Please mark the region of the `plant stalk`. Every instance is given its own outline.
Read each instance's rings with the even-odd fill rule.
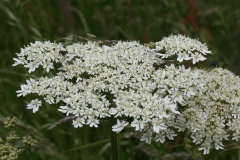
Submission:
[[[113,132],[112,129],[112,125],[111,124],[109,128],[110,128],[111,144],[111,160],[120,160],[120,152],[119,137],[119,133]]]

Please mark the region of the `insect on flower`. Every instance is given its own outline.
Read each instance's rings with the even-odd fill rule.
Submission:
[[[59,55],[60,53],[63,57],[64,56],[69,52],[65,51],[59,51]]]
[[[211,62],[210,63],[210,67],[213,68],[214,68],[218,67],[218,63],[213,61]]]

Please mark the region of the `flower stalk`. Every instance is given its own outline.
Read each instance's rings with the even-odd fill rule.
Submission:
[[[109,129],[110,128],[109,132],[110,130],[111,148],[111,160],[120,160],[120,140],[119,133],[115,132],[112,131],[112,125],[114,124],[110,125]]]

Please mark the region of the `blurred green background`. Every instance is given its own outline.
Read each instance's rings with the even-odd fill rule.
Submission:
[[[51,106],[44,104],[37,113],[33,114],[31,111],[26,109],[26,105],[33,97],[29,96],[25,97],[16,97],[16,90],[20,90],[20,84],[25,83],[26,79],[35,76],[27,73],[23,66],[12,67],[14,54],[19,53],[21,48],[28,44],[37,40],[47,40],[67,43],[64,38],[68,37],[74,39],[71,42],[79,40],[73,35],[85,36],[89,33],[96,35],[98,39],[107,40],[136,40],[144,43],[160,41],[162,37],[172,34],[183,34],[188,35],[192,38],[196,38],[207,45],[213,52],[202,65],[208,67],[211,61],[216,61],[223,67],[227,68],[240,75],[240,1],[236,0],[230,0],[226,1],[222,0],[178,0],[174,1],[162,0],[79,0],[54,0],[50,1],[34,0],[0,0],[0,95],[0,118],[8,116],[18,116],[20,123],[18,127],[18,132],[24,134],[30,134],[40,141],[37,146],[21,155],[20,159],[35,160],[73,160],[110,159],[110,148],[108,125],[100,125],[99,128],[93,128],[85,127],[77,129],[73,128],[70,121],[63,124],[49,131],[48,127],[60,119],[66,116],[56,110],[58,106]],[[176,137],[174,141],[168,141],[163,144],[153,142],[150,145],[140,142],[139,138],[130,130],[125,130],[121,135],[121,159],[132,160],[143,159],[145,160],[166,159],[167,156],[171,156],[175,159],[190,159],[182,145],[184,133]],[[233,149],[221,151],[211,151],[210,155],[206,158],[217,159],[237,159],[238,155],[238,149]],[[6,131],[0,126],[0,133],[1,137],[6,135]],[[224,144],[231,145],[230,140]]]

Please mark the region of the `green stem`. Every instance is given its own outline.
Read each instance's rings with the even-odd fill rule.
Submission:
[[[240,149],[238,149],[238,160],[240,160]]]
[[[112,131],[112,125],[110,125],[110,129],[111,143],[111,160],[120,160],[120,154],[119,139],[119,134],[115,132]]]

